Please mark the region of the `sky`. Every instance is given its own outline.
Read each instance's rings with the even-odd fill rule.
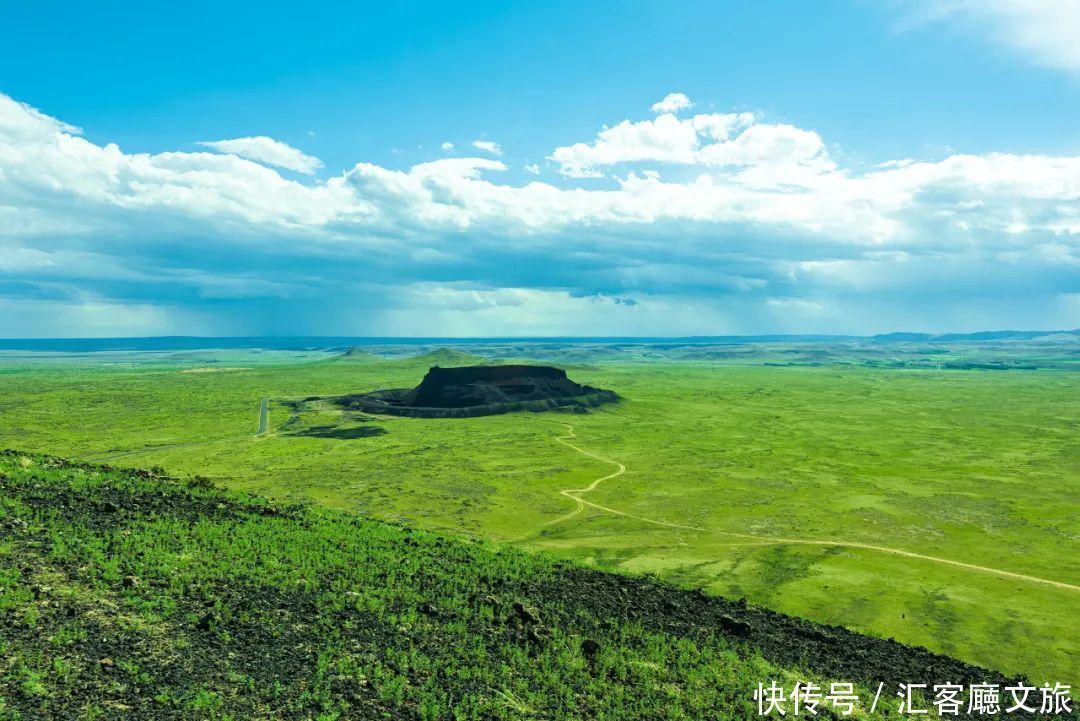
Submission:
[[[89,337],[166,335],[591,336],[929,332],[1080,328],[1080,42],[1080,0],[854,0],[513,2],[254,3],[0,2],[0,337]]]

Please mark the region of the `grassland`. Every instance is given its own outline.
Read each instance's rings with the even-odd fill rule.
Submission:
[[[118,367],[73,363],[0,365],[0,446],[210,477],[216,483],[289,501],[303,500],[431,530],[520,545],[611,569],[657,573],[665,579],[819,621],[899,640],[1034,680],[1080,683],[1080,647],[1074,623],[1080,612],[1080,376],[1055,347],[986,362],[967,347],[909,357],[855,350],[823,355],[814,349],[727,349],[712,357],[668,360],[675,352],[622,350],[612,355],[566,348],[546,355],[567,358],[574,380],[618,391],[625,401],[584,415],[532,414],[445,420],[351,416],[324,402],[304,398],[413,385],[433,358],[385,360],[363,354],[279,365],[248,363],[231,356],[220,364],[245,371],[183,374],[190,364]],[[614,471],[619,462],[626,472],[579,497],[622,515],[592,507],[562,522],[576,504],[560,491],[583,488]],[[269,397],[270,433],[257,437],[259,402]],[[566,431],[572,423],[578,450],[557,441]],[[328,431],[372,428],[348,438]]]
[[[828,690],[832,671],[858,683],[859,717],[880,718],[898,702],[888,696],[872,716],[870,679],[903,679],[934,672],[965,683],[985,681],[985,672],[928,653],[807,624],[763,611],[657,585],[568,566],[515,549],[454,540],[323,509],[293,507],[142,472],[115,471],[46,457],[1,453],[0,475],[0,720],[44,719],[419,719],[756,719],[754,692],[760,682],[815,682]],[[762,652],[726,632],[724,627],[752,628]]]

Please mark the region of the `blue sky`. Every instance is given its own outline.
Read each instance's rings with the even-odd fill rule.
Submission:
[[[190,3],[173,8],[117,3],[0,3],[0,336],[205,334],[586,335],[929,331],[1080,326],[1080,49],[1080,8],[1071,2],[997,0],[768,2],[553,2],[364,4]]]

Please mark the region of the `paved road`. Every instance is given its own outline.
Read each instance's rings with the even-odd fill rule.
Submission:
[[[256,436],[263,435],[268,431],[268,399],[265,398],[260,401],[260,411],[259,409],[260,416],[258,429],[255,434]]]

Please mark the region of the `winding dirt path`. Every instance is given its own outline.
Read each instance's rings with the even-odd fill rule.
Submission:
[[[667,528],[741,539],[746,542],[727,544],[732,546],[773,545],[798,545],[840,547],[871,551],[908,558],[937,563],[1012,579],[1047,585],[1069,591],[1080,592],[1080,586],[1029,575],[917,553],[900,549],[844,540],[825,540],[777,537],[717,530],[643,517],[601,505],[581,498],[583,494],[593,491],[603,482],[623,475],[627,469],[624,464],[583,449],[569,442],[576,434],[571,424],[559,422],[568,431],[563,435],[555,437],[556,441],[588,457],[617,466],[618,470],[595,480],[587,487],[579,489],[562,489],[560,494],[574,501],[576,505],[575,510],[543,525],[548,526],[563,522],[577,516],[587,507],[611,514],[649,524]]]
[[[562,522],[574,517],[583,511],[586,505],[595,505],[582,500],[578,495],[590,492],[603,482],[617,477],[625,473],[626,469],[625,465],[583,449],[569,442],[568,439],[576,438],[573,426],[567,423],[562,423],[568,431],[565,435],[555,437],[556,441],[582,454],[602,462],[615,464],[619,468],[614,473],[598,478],[585,488],[579,489],[561,489],[560,494],[575,501],[576,505],[575,509],[568,514],[544,524],[546,526]]]

